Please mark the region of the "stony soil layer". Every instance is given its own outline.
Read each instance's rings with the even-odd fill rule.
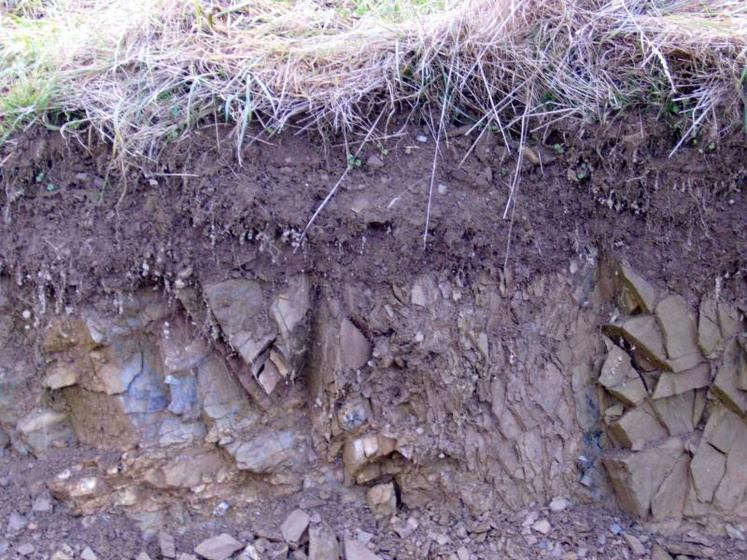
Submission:
[[[503,557],[612,558],[639,554],[739,558],[747,522],[747,346],[744,271],[744,146],[736,140],[715,154],[690,147],[673,162],[659,141],[621,123],[616,131],[599,130],[597,142],[570,140],[559,130],[533,145],[522,163],[495,138],[454,140],[439,174],[428,245],[420,245],[433,147],[414,129],[356,162],[343,189],[304,239],[299,231],[340,171],[320,147],[289,136],[248,148],[243,169],[234,166],[230,149],[211,148],[205,139],[162,155],[160,166],[119,182],[106,173],[106,151],[68,153],[51,134],[29,135],[6,157],[0,265],[0,432],[5,485],[17,496],[32,488],[33,505],[7,498],[3,503],[10,538],[4,552],[84,557],[84,549],[25,548],[31,517],[51,511],[40,500],[99,524],[105,515],[126,516],[121,539],[131,545],[146,537],[155,556],[158,534],[176,530],[179,549],[208,558],[335,558]],[[510,219],[501,220],[516,163],[522,166]],[[647,531],[671,536],[657,544]]]

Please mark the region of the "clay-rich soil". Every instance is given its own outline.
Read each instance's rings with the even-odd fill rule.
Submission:
[[[170,292],[178,281],[201,283],[250,276],[272,283],[303,271],[331,285],[348,281],[381,287],[428,272],[448,271],[467,286],[483,273],[498,279],[509,292],[541,275],[567,269],[574,258],[599,252],[625,256],[644,277],[686,297],[695,307],[701,295],[716,289],[730,302],[747,302],[747,196],[747,146],[742,131],[706,147],[687,145],[669,157],[676,140],[670,123],[652,114],[629,115],[607,126],[552,130],[530,141],[531,153],[524,158],[507,219],[503,219],[517,163],[517,148],[507,149],[499,136],[488,132],[472,147],[475,137],[451,137],[438,161],[426,247],[423,237],[435,143],[425,128],[414,126],[381,132],[390,138],[363,150],[336,194],[303,239],[300,232],[346,167],[342,138],[322,139],[289,132],[272,137],[255,130],[260,140],[243,147],[240,166],[229,129],[210,127],[153,155],[153,161],[121,173],[104,145],[85,146],[38,128],[18,137],[0,151],[0,274],[15,279],[18,295],[29,307],[71,311],[93,298],[156,284]],[[58,451],[43,460],[21,457],[9,449],[0,452],[0,522],[6,524],[11,511],[23,512],[39,528],[13,535],[0,526],[0,558],[13,558],[13,547],[31,541],[40,559],[61,542],[95,548],[101,558],[132,558],[143,549],[158,558],[156,543],[145,540],[135,522],[114,511],[81,518],[60,503],[51,512],[31,513],[31,502],[42,491],[49,474],[85,458],[92,451],[84,447]],[[307,493],[259,504],[252,510],[218,515],[172,512],[170,524],[181,550],[189,550],[203,538],[226,530],[236,536],[275,531],[288,512],[304,503],[341,533],[362,530],[379,533],[374,518],[352,505]],[[631,552],[616,527],[652,539],[636,523],[609,504],[579,505],[547,517],[568,536],[564,551],[586,549],[591,558],[623,558]],[[486,534],[468,529],[476,521],[454,514],[460,505],[419,512],[419,539],[441,533],[472,548],[476,533],[513,543],[515,558],[534,558],[521,534],[528,510],[491,518]],[[389,558],[403,557],[404,540],[382,530],[376,540],[379,553]],[[735,544],[712,538],[713,558],[741,558],[746,553]]]

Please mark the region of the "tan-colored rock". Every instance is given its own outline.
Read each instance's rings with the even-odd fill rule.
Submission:
[[[672,469],[656,492],[652,500],[651,506],[652,516],[654,520],[659,521],[667,519],[673,519],[677,520],[682,517],[689,480],[690,456],[684,453],[677,461]]]
[[[703,360],[697,345],[697,331],[695,318],[684,298],[678,295],[669,295],[656,306],[656,317],[662,331],[667,355],[670,360],[680,360],[693,355],[695,362],[692,367]]]
[[[635,406],[641,403],[648,394],[641,378],[632,366],[629,355],[624,351],[605,338],[608,353],[600,374],[599,383],[603,386],[614,396],[629,406]]]
[[[260,474],[266,474],[280,471],[305,462],[306,456],[305,439],[300,433],[288,430],[274,430],[270,429],[257,433],[256,436],[246,441],[240,441],[228,448],[234,457],[238,468]]]
[[[198,390],[202,403],[204,411],[208,418],[217,421],[226,418],[231,418],[239,415],[243,418],[251,417],[249,400],[244,390],[220,357],[214,355],[207,358],[198,368]]]
[[[668,434],[666,429],[657,419],[651,407],[647,402],[642,405],[628,411],[618,420],[610,425],[610,431],[617,442],[624,447],[634,450],[640,450],[650,443],[666,438]]]
[[[629,314],[637,310],[647,313],[651,313],[654,309],[655,301],[655,290],[652,285],[636,272],[630,265],[628,261],[623,259],[619,264],[618,271],[622,284],[621,300],[625,312]]]
[[[706,297],[701,302],[699,311],[698,332],[698,345],[703,354],[710,359],[715,358],[721,349],[723,344],[723,340],[719,323],[717,305],[714,299],[710,297]]]
[[[372,348],[370,343],[359,329],[347,318],[341,322],[339,345],[340,344],[342,362],[343,366],[352,369],[359,369],[365,366],[370,358],[371,354]]]
[[[362,544],[356,540],[351,538],[346,538],[344,544],[345,556],[345,560],[382,560],[379,556],[373,553]]]
[[[657,543],[655,543],[652,548],[651,556],[651,560],[673,560],[671,555],[662,547]]]
[[[158,535],[158,542],[161,554],[162,557],[166,559],[172,559],[176,558],[176,545],[174,537],[169,533],[162,531],[160,531]]]
[[[659,399],[669,397],[697,389],[708,387],[711,382],[711,378],[710,367],[708,363],[704,362],[688,370],[674,373],[670,372],[664,372],[660,375],[653,394],[653,399]]]
[[[690,464],[690,470],[695,490],[699,501],[704,503],[708,503],[712,501],[716,490],[725,472],[726,466],[726,456],[706,442],[703,442],[695,454]]]
[[[81,365],[74,361],[68,361],[61,358],[48,367],[43,382],[44,386],[52,390],[56,390],[76,384],[81,376]]]
[[[738,388],[739,362],[740,349],[739,349],[736,341],[733,339],[727,343],[726,348],[723,354],[722,361],[713,384],[712,389],[726,406],[739,415],[744,415],[747,411],[747,392]]]
[[[677,436],[690,433],[694,430],[693,419],[693,412],[695,400],[695,391],[690,391],[681,394],[651,401],[651,405],[659,421],[666,427],[667,431],[670,436]]]
[[[621,337],[631,346],[635,362],[642,369],[647,371],[662,370],[671,371],[664,345],[664,340],[659,326],[655,317],[651,315],[641,315],[629,319],[621,324],[610,324],[603,327],[604,332],[612,338]]]
[[[340,548],[338,540],[333,530],[324,522],[309,528],[309,560],[339,560],[340,556]]]
[[[147,482],[153,486],[165,489],[192,488],[201,484],[215,480],[221,473],[226,471],[226,463],[223,455],[215,447],[195,448],[184,449],[182,453],[173,455],[168,461],[146,472],[144,477]]]
[[[203,541],[195,547],[194,552],[207,560],[226,560],[243,547],[242,543],[238,541],[228,534],[224,533],[217,536],[207,539]]]
[[[637,536],[627,533],[623,534],[624,539],[633,553],[633,554],[638,556],[642,556],[646,554],[646,548]]]
[[[301,542],[305,534],[310,522],[310,516],[304,511],[300,509],[296,509],[290,513],[281,526],[281,532],[285,541],[296,548]]]
[[[274,300],[270,309],[270,313],[277,326],[279,331],[283,337],[290,338],[294,330],[304,323],[310,308],[310,292],[311,286],[308,278],[305,274],[290,279],[287,290],[279,294]]]
[[[355,480],[357,475],[364,467],[389,455],[395,451],[397,444],[396,440],[392,438],[378,434],[369,434],[361,437],[349,437],[346,441],[343,450],[343,459],[345,470],[346,481],[350,483]]]
[[[369,507],[376,518],[388,518],[395,514],[397,509],[397,499],[393,482],[378,484],[368,489],[367,494],[367,500]]]
[[[22,440],[36,456],[41,456],[47,453],[50,448],[67,446],[73,444],[76,440],[69,420],[66,414],[47,408],[39,408],[32,411],[18,421],[16,428]]]
[[[621,508],[628,512],[643,518],[648,516],[653,498],[656,494],[664,481],[671,472],[684,450],[682,442],[676,438],[672,438],[655,447],[636,453],[619,454],[603,457],[603,463],[609,475]]]
[[[727,454],[736,440],[744,437],[747,432],[747,423],[739,416],[730,410],[723,406],[715,406],[712,409],[704,430],[703,438],[721,452]]]

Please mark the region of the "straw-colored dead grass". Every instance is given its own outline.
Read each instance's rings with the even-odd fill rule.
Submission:
[[[365,130],[376,120],[398,111],[426,111],[436,132],[448,123],[471,123],[483,130],[493,129],[508,138],[531,133],[531,128],[562,118],[600,118],[633,105],[654,104],[688,117],[691,126],[683,140],[709,126],[710,133],[741,118],[747,85],[747,2],[739,0],[192,0],[0,0],[0,95],[0,135],[41,120],[70,133],[85,125],[109,141],[118,155],[155,158],[165,142],[177,141],[196,127],[216,121],[235,123],[237,146],[248,141],[249,122],[256,121],[268,132],[288,126]]]

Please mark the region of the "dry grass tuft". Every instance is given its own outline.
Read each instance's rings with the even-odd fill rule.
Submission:
[[[719,127],[718,115],[742,115],[747,85],[747,4],[742,0],[56,0],[0,0],[0,137],[39,120],[70,133],[85,124],[99,132],[122,158],[156,158],[164,143],[179,140],[196,127],[219,120],[235,124],[237,147],[248,141],[249,122],[256,121],[269,132],[288,126],[364,130],[384,113],[423,109],[435,118],[434,127],[459,122],[501,132],[507,141],[530,121],[536,128],[562,118],[601,118],[634,105],[651,104],[673,108],[691,120],[690,136],[706,126]]]

